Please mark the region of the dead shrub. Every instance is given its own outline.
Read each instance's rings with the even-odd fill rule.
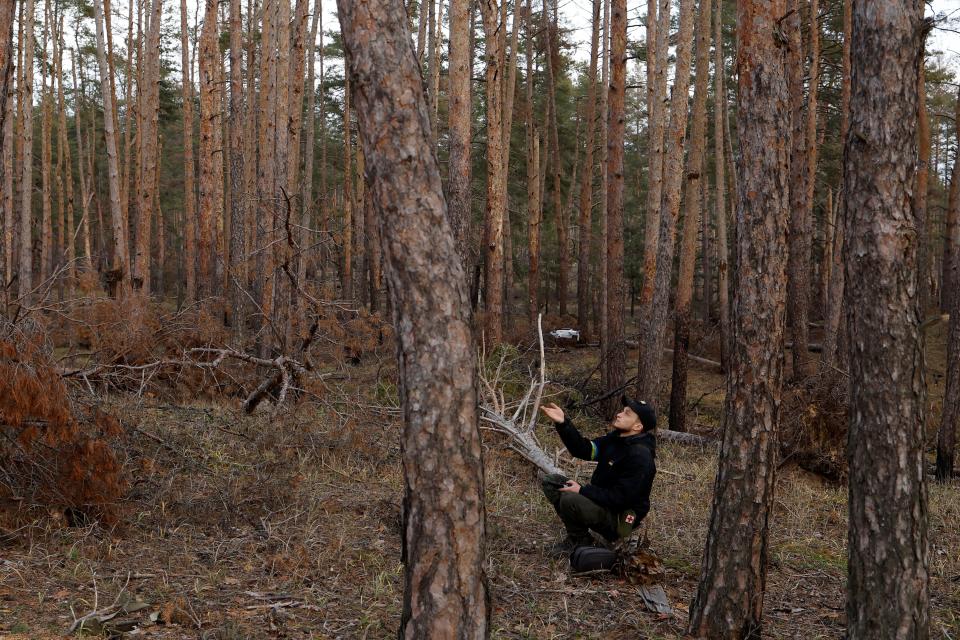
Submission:
[[[119,501],[128,486],[112,446],[123,432],[118,422],[106,413],[73,400],[69,390],[57,371],[40,327],[25,320],[16,326],[4,321],[0,328],[0,494],[7,498],[20,498],[30,505],[44,505],[62,509],[71,523],[79,524],[97,520],[109,525],[116,521]]]
[[[824,375],[816,375],[798,384],[786,386],[784,390],[781,412],[780,441],[784,462],[792,462],[804,469],[836,482],[845,482],[847,475],[846,447],[849,416],[848,409],[848,393],[846,381],[840,374],[832,372]]]

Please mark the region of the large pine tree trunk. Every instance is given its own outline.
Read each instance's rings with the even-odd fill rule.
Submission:
[[[399,635],[404,638],[484,638],[488,633],[490,609],[485,574],[483,475],[478,425],[474,351],[466,283],[445,209],[437,160],[430,141],[428,112],[421,88],[420,76],[401,3],[382,0],[340,0],[338,6],[357,108],[360,136],[368,163],[367,172],[381,230],[386,272],[398,334],[398,351],[405,422],[403,441],[405,483],[403,547],[406,562],[404,608]]]
[[[783,249],[786,239],[788,212],[788,149],[790,132],[784,46],[770,27],[785,14],[785,1],[757,2],[742,0],[738,4],[737,27],[738,67],[738,115],[740,143],[737,231],[738,264],[734,297],[733,337],[723,421],[724,432],[710,522],[697,594],[691,607],[689,632],[696,637],[723,638],[759,638],[767,567],[768,530],[774,492],[780,400],[783,379],[786,282],[786,258]]]
[[[472,211],[471,202],[471,141],[472,131],[470,62],[471,58],[470,43],[470,32],[472,25],[470,13],[471,0],[450,0],[449,84],[448,96],[449,104],[449,142],[448,213],[461,260],[467,266],[468,245],[467,240]]]
[[[106,143],[110,208],[114,248],[112,279],[115,284],[115,293],[119,298],[124,295],[129,274],[128,270],[129,260],[126,217],[121,209],[120,202],[120,176],[119,172],[117,139],[114,127],[115,120],[112,83],[105,50],[102,0],[93,0],[96,26],[98,56],[104,116],[104,128]]]
[[[656,265],[653,275],[653,294],[648,312],[641,318],[641,334],[645,338],[639,341],[638,370],[643,373],[638,377],[638,396],[660,409],[660,397],[662,386],[660,363],[666,342],[667,324],[669,313],[677,221],[679,216],[683,173],[683,163],[688,113],[688,101],[694,21],[694,0],[680,0],[680,17],[674,85],[672,89],[670,120],[664,141],[666,147],[663,169],[664,176],[658,215],[660,219],[658,233]]]
[[[910,203],[915,170],[918,70],[924,36],[923,6],[911,0],[889,0],[881,4],[855,3],[853,7],[852,56],[852,87],[849,132],[845,146],[846,280],[857,285],[846,288],[850,368],[850,418],[848,442],[849,484],[848,637],[852,638],[926,638],[928,633],[927,509],[924,450],[924,364],[919,322],[917,257],[918,223]]]
[[[710,33],[713,0],[701,0],[697,27],[696,46],[696,77],[692,120],[690,130],[690,150],[687,158],[685,194],[685,208],[676,299],[673,361],[669,424],[671,430],[685,431],[687,374],[691,311],[696,253],[696,235],[702,207],[704,157],[704,146],[706,142],[706,106],[710,61]]]
[[[925,56],[921,55],[918,68],[917,134],[918,138],[917,165],[913,195],[913,203],[918,235],[917,257],[919,302],[921,314],[925,314],[929,306],[930,296],[930,253],[929,230],[930,226],[928,206],[929,171],[931,148],[931,136],[929,119],[926,101],[925,68]]]

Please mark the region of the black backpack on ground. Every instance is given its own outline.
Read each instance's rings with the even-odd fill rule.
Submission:
[[[610,570],[614,568],[617,562],[618,558],[617,554],[613,551],[602,547],[592,546],[578,546],[574,550],[570,557],[571,570],[576,573],[600,570]]]

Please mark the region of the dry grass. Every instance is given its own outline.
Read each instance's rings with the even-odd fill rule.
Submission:
[[[0,558],[0,633],[36,638],[62,635],[76,617],[115,602],[143,602],[147,607],[119,618],[141,621],[142,635],[153,638],[393,638],[402,606],[399,506],[402,486],[395,388],[370,366],[319,405],[272,421],[262,415],[248,417],[223,405],[195,402],[186,406],[135,404],[121,397],[111,402],[130,436],[126,464],[132,483],[123,527],[109,531],[67,528],[57,516],[19,534],[19,541],[3,549]],[[490,586],[493,596],[492,638],[681,638],[688,606],[696,588],[716,469],[714,452],[661,444],[652,510],[646,525],[651,547],[666,566],[664,586],[677,615],[663,619],[642,610],[637,587],[612,577],[573,578],[562,560],[546,558],[541,549],[560,535],[560,525],[544,499],[530,466],[505,449],[501,439],[485,435]],[[846,490],[790,467],[781,470],[771,533],[765,636],[773,638],[838,638],[844,634]],[[960,485],[930,488],[932,637],[960,637]],[[705,393],[696,422],[715,427],[722,398],[718,375],[693,370],[690,401]],[[585,351],[551,355],[560,374],[572,376]],[[560,447],[555,437],[546,433],[547,447]],[[601,425],[585,422],[585,431],[600,432]],[[586,464],[577,472],[589,476]]]

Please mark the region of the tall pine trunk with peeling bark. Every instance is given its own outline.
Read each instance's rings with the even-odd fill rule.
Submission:
[[[18,126],[20,137],[20,222],[19,227],[20,239],[18,273],[18,290],[21,298],[30,293],[33,287],[33,257],[32,253],[33,237],[32,211],[33,175],[33,88],[34,28],[35,2],[26,0],[22,18],[21,30],[23,34],[21,44],[23,61],[21,75],[20,89],[18,102],[20,115]]]
[[[541,213],[540,168],[540,136],[534,115],[534,31],[532,23],[532,0],[527,0],[524,13],[525,31],[525,108],[527,207],[528,239],[528,250],[529,258],[527,287],[528,291],[527,319],[532,328],[539,313]]]
[[[377,208],[394,319],[398,332],[398,355],[405,422],[403,437],[405,480],[403,545],[405,597],[399,637],[483,638],[489,634],[490,603],[485,574],[483,475],[478,421],[474,347],[466,283],[447,216],[439,172],[430,137],[428,110],[421,90],[420,75],[401,4],[379,0],[339,0],[339,11],[357,108],[360,136],[366,157],[372,197]]]
[[[849,132],[845,142],[844,191],[846,217],[846,282],[857,284],[846,289],[850,369],[850,417],[848,437],[849,511],[847,606],[848,635],[851,639],[888,637],[925,638],[929,632],[929,590],[924,441],[925,403],[924,359],[918,293],[918,218],[911,205],[917,143],[918,73],[926,31],[921,4],[906,0],[890,0],[882,4],[854,3],[852,27],[852,77]]]
[[[181,31],[181,52],[183,142],[184,156],[183,160],[184,170],[184,207],[182,232],[183,238],[185,273],[185,296],[188,303],[196,299],[196,270],[197,260],[196,245],[197,233],[195,199],[195,167],[193,145],[193,95],[187,15],[187,0],[181,0],[180,5]]]
[[[685,205],[676,301],[674,328],[674,350],[669,419],[670,429],[685,432],[688,350],[689,344],[694,272],[695,268],[697,231],[703,203],[704,146],[706,142],[706,105],[709,79],[712,0],[701,0],[697,26],[696,45],[696,75],[693,110],[690,131],[690,145],[686,168]]]
[[[242,315],[243,292],[242,265],[244,261],[245,211],[246,198],[244,177],[245,173],[244,136],[253,134],[244,129],[244,100],[242,58],[242,24],[240,0],[230,0],[230,96],[229,111],[230,133],[229,147],[230,151],[230,238],[228,256],[227,281],[226,285],[229,299],[229,323],[238,334],[243,331]]]
[[[790,120],[784,43],[770,27],[786,13],[786,1],[759,2],[740,0],[737,13],[738,116],[740,140],[737,234],[738,264],[734,294],[733,336],[723,415],[723,436],[710,520],[697,593],[691,606],[688,632],[695,637],[724,638],[760,638],[767,567],[769,522],[774,501],[777,438],[783,377],[786,288],[786,257],[783,251],[787,230]]]

